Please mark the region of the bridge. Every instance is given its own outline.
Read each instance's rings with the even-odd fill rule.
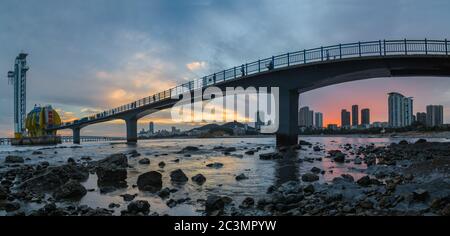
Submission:
[[[216,86],[222,89],[229,87],[279,87],[279,112],[277,116],[279,128],[276,134],[277,146],[294,145],[298,143],[298,116],[299,94],[308,91],[322,87],[351,81],[381,77],[434,76],[450,76],[450,45],[447,39],[443,40],[402,40],[383,40],[342,44],[297,51],[267,58],[228,69],[191,81],[127,104],[72,122],[64,123],[60,126],[48,128],[53,130],[72,129],[74,143],[80,144],[80,130],[89,125],[119,119],[125,120],[126,125],[127,143],[137,143],[137,121],[142,117],[173,106],[180,100],[183,94],[206,89],[211,86]]]
[[[124,137],[116,137],[98,136],[80,136],[79,139],[83,142],[100,142],[113,141],[117,141],[126,140],[126,138]],[[64,143],[74,142],[73,137],[74,136],[61,136],[61,142]],[[12,138],[0,138],[0,145],[11,145],[12,141],[11,142]]]

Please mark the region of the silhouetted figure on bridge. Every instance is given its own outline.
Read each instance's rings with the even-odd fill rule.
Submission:
[[[245,68],[244,64],[242,64],[241,69],[241,75],[242,77],[245,76]]]
[[[273,70],[274,68],[274,56],[272,56],[272,58],[268,65],[267,66],[268,70]]]

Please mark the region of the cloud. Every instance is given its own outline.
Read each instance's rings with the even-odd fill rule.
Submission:
[[[207,65],[207,63],[203,61],[196,61],[194,62],[193,62],[186,64],[186,67],[191,71],[196,71],[201,69],[205,69]]]

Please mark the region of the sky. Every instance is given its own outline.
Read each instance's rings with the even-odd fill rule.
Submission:
[[[325,45],[383,39],[440,39],[449,38],[450,2],[446,0],[421,1],[417,0],[384,0],[374,1],[352,0],[192,0],[188,1],[178,0],[165,1],[149,0],[73,0],[69,1],[41,0],[1,0],[0,5],[0,81],[0,137],[13,135],[13,91],[6,79],[6,72],[12,69],[15,56],[22,51],[29,53],[27,104],[29,110],[36,104],[50,104],[59,111],[65,120],[81,117],[136,100],[171,87],[177,84],[237,65],[273,55]],[[387,121],[387,92],[395,91],[414,97],[415,111],[424,111],[427,104],[444,104],[445,122],[450,122],[450,78],[421,78],[380,78],[340,84],[310,91],[300,95],[300,103],[324,114],[324,123],[339,123],[340,110],[357,103],[362,108],[371,108],[371,121]],[[99,135],[124,136],[125,126],[121,120],[85,127],[81,135]],[[169,118],[170,112],[164,111],[147,116],[139,121],[140,128],[147,127],[148,121],[155,121],[156,130],[174,125]],[[187,123],[179,128],[190,128]]]

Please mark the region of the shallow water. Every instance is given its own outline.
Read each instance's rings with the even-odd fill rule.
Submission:
[[[272,185],[278,185],[290,180],[299,180],[301,176],[315,166],[325,171],[320,177],[320,182],[329,182],[334,178],[345,173],[353,175],[356,179],[364,175],[365,164],[356,165],[351,162],[342,164],[333,162],[328,158],[324,158],[328,150],[339,149],[345,152],[341,147],[348,143],[355,147],[372,143],[378,146],[400,141],[405,138],[370,138],[348,137],[302,137],[301,139],[321,146],[326,150],[315,153],[311,148],[298,152],[295,157],[288,159],[264,161],[259,159],[259,154],[274,151],[275,141],[273,137],[263,138],[186,139],[140,140],[137,146],[130,146],[124,143],[90,143],[82,144],[80,148],[74,148],[69,144],[46,148],[38,147],[20,147],[0,146],[0,164],[8,154],[17,154],[29,159],[24,163],[31,164],[46,161],[53,165],[66,163],[68,158],[72,157],[76,160],[89,155],[94,161],[115,153],[127,153],[136,149],[142,156],[129,159],[130,168],[128,170],[127,188],[117,190],[111,193],[101,194],[97,186],[97,179],[96,175],[91,174],[89,179],[83,184],[87,189],[96,189],[88,193],[79,201],[72,204],[84,204],[94,208],[99,207],[108,208],[109,204],[113,202],[121,205],[115,212],[118,216],[121,210],[126,208],[127,204],[120,195],[126,193],[132,194],[137,193],[137,199],[150,201],[152,213],[175,215],[201,215],[204,208],[201,200],[212,194],[232,197],[236,208],[247,195],[256,199],[265,195],[268,187]],[[189,198],[187,202],[171,208],[166,205],[167,199],[163,200],[155,194],[141,192],[132,186],[136,183],[138,175],[153,170],[160,171],[163,176],[163,187],[180,189],[169,197],[175,200]],[[177,169],[182,169],[189,178],[199,173],[203,174],[207,180],[203,185],[199,186],[190,180],[184,185],[173,185],[170,180],[170,172]],[[200,148],[200,152],[194,153],[188,158],[178,152],[187,146],[195,146]],[[235,147],[237,151],[225,156],[221,151],[213,150],[214,146]],[[224,163],[223,167],[218,169],[206,167],[206,165],[214,162]],[[145,156],[151,160],[150,165],[141,165],[137,162]],[[235,176],[245,172],[248,180],[236,181]],[[262,149],[254,155],[244,155],[245,151],[258,148]],[[306,161],[301,162],[297,160],[306,158],[322,158],[322,160]],[[39,204],[30,204],[23,207],[29,210],[37,208]],[[44,153],[41,155],[31,155],[33,151],[38,149]],[[166,165],[162,170],[158,165],[159,161],[164,161]],[[446,139],[431,139],[427,141],[450,141]],[[351,161],[355,156],[347,153]],[[408,140],[414,142],[415,137]],[[179,164],[173,161],[179,159]]]

